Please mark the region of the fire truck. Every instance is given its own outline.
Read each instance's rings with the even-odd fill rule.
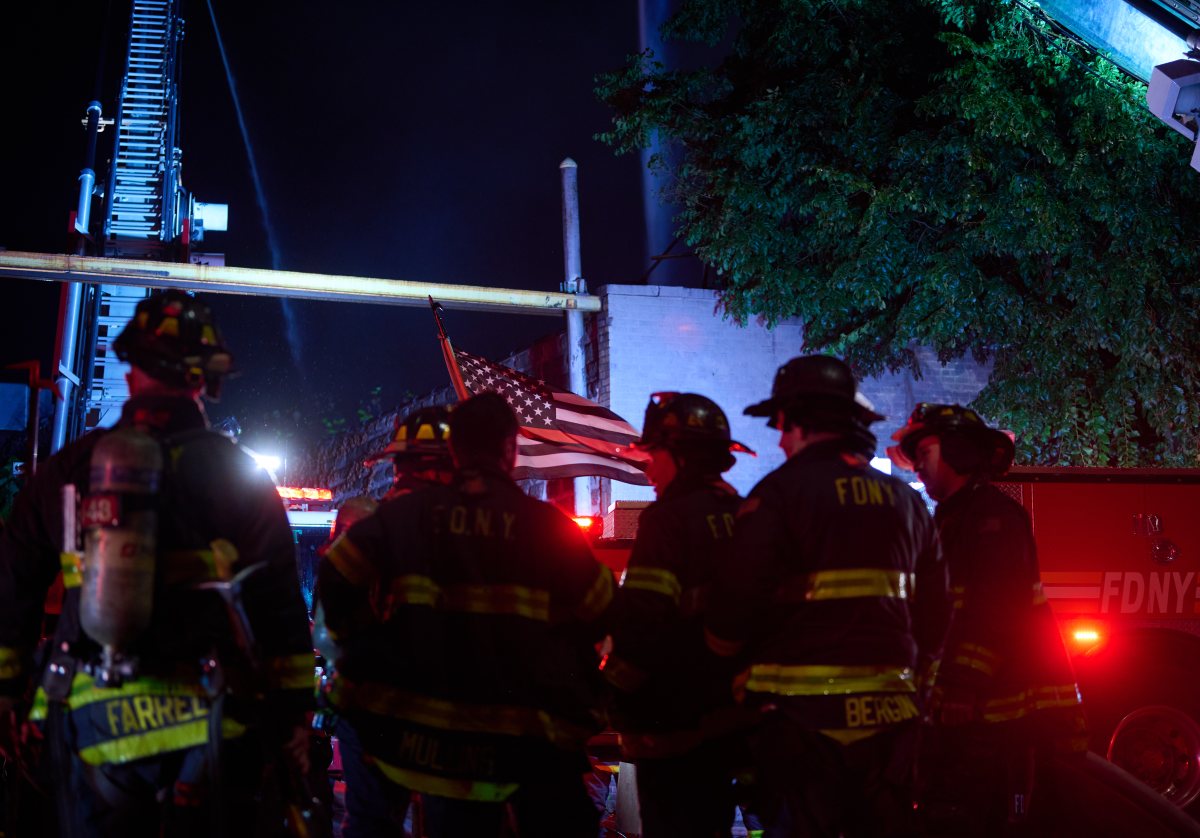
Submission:
[[[999,485],[1024,506],[1031,516],[1045,594],[1056,614],[1074,662],[1089,722],[1091,749],[1128,771],[1195,817],[1200,817],[1200,622],[1200,470],[1017,467]]]
[[[1150,786],[1197,820],[1200,815],[1200,470],[1015,467],[999,486],[1028,510],[1032,520],[1044,588],[1074,662],[1089,721],[1091,749]],[[639,512],[647,503],[618,502],[603,521],[603,536],[595,542],[598,557],[619,574],[627,562]]]

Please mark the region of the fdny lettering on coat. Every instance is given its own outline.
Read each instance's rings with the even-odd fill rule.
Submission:
[[[105,714],[111,736],[117,737],[146,732],[203,718],[209,714],[207,704],[198,696],[136,695],[105,701]]]
[[[1100,609],[1102,613],[1123,613],[1176,614],[1190,613],[1197,601],[1195,590],[1196,574],[1192,572],[1159,572],[1147,573],[1111,571],[1104,573],[1100,590]]]
[[[504,511],[499,512],[485,508],[470,508],[460,505],[449,507],[438,507],[435,526],[435,531],[448,530],[451,534],[490,538],[500,538],[509,542],[514,538],[513,529],[516,519],[515,513]]]
[[[729,513],[716,514],[712,513],[705,516],[709,528],[714,539],[720,539],[732,537],[734,532],[735,519],[733,514]]]
[[[895,505],[894,488],[887,483],[867,477],[855,476],[849,478],[843,477],[835,479],[834,484],[838,499],[839,505],[874,506]]]

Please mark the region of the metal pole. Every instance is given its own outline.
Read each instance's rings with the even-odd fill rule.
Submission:
[[[51,438],[51,454],[63,448],[67,440],[67,430],[73,401],[72,386],[79,382],[73,370],[76,360],[77,342],[82,303],[83,287],[79,282],[64,285],[60,306],[58,330],[59,341],[56,350],[54,376],[56,395]]]
[[[577,176],[577,164],[569,157],[560,162],[563,202],[564,278],[561,288],[561,292],[579,295],[587,295],[586,284],[582,277]],[[567,315],[567,352],[569,385],[570,391],[587,398],[583,314],[577,310],[568,310]],[[574,482],[574,505],[576,515],[593,515],[591,493],[591,477],[575,477]]]

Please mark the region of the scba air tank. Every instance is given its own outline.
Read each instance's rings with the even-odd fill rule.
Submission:
[[[114,685],[134,674],[135,662],[127,655],[130,644],[149,627],[153,605],[157,526],[157,502],[164,467],[160,444],[151,436],[133,429],[120,429],[104,435],[94,448],[91,458],[89,491],[81,510],[84,545],[84,562],[79,614],[83,630],[103,648],[103,657],[94,674],[99,682]]]

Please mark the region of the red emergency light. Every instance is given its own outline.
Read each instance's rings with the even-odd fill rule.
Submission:
[[[598,516],[573,516],[572,520],[577,524],[585,536],[592,537],[596,537],[600,535],[602,528],[602,519]]]
[[[1088,623],[1077,623],[1070,628],[1067,634],[1071,647],[1071,651],[1076,654],[1088,652],[1098,647],[1105,639],[1104,633],[1098,626]]]
[[[332,492],[328,489],[304,487],[288,487],[280,486],[276,489],[280,497],[286,500],[299,500],[332,501]]]

